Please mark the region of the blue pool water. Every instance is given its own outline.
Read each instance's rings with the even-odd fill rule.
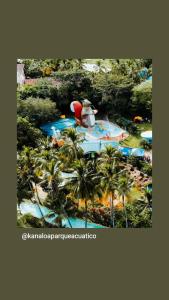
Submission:
[[[85,135],[85,141],[81,144],[82,150],[83,148],[84,153],[90,152],[92,151],[99,152],[104,149],[107,145],[111,145],[111,146],[119,149],[122,154],[127,156],[132,155],[140,157],[144,156],[145,151],[143,150],[145,149],[137,148],[120,147],[119,142],[113,141],[111,141],[101,140],[101,138],[106,136],[107,135],[113,137],[119,136],[120,135],[125,132],[125,131],[116,125],[107,121],[96,121],[96,123],[94,127],[90,128],[85,128],[81,126],[77,126],[76,128],[79,133],[84,133]],[[52,136],[53,132],[52,127],[53,127],[57,130],[61,131],[67,128],[74,127],[76,123],[74,119],[72,118],[64,118],[66,119],[61,119],[53,122],[47,123],[41,126],[41,128],[48,136]]]
[[[110,122],[106,121],[96,121],[96,123],[94,127],[90,128],[85,128],[82,126],[77,126],[76,128],[79,133],[83,133],[86,135],[86,139],[89,140],[100,139],[106,136],[115,137],[119,136],[120,135],[125,132],[124,130]],[[52,127],[53,127],[57,130],[63,131],[64,129],[72,127],[75,127],[76,121],[72,118],[64,118],[66,119],[61,119],[57,121],[53,122],[47,123],[41,126],[41,128],[48,136],[52,136],[53,132]]]
[[[41,126],[41,128],[48,136],[52,136],[53,134],[53,132],[52,127],[53,127],[57,130],[63,131],[64,129],[72,127],[75,127],[76,122],[75,121],[73,118],[64,118],[66,119],[61,119],[57,121],[47,123]]]
[[[152,143],[152,131],[145,131],[141,133],[141,137],[147,141],[147,142]]]
[[[77,218],[69,218],[69,220],[72,226],[72,228],[85,228],[85,221],[81,219]],[[95,223],[89,222],[87,222],[87,228],[106,228],[106,227]],[[67,219],[64,219],[63,221],[63,225],[67,227],[65,228],[71,228]]]
[[[145,150],[141,148],[137,148],[123,147],[119,146],[118,149],[122,154],[122,155],[129,156],[131,155],[139,157],[143,157],[145,153]]]
[[[32,202],[28,200],[23,202],[22,202],[19,207],[20,210],[23,215],[26,214],[30,214],[34,217],[41,219],[42,217],[41,210],[43,214],[43,215],[48,223],[53,224],[55,219],[58,215],[51,210],[44,206],[40,205],[40,210],[36,203],[32,203]],[[78,218],[74,218],[70,217],[69,220],[72,226],[72,228],[85,228],[85,220]],[[87,228],[106,228],[106,227],[95,223],[89,222],[87,222]],[[69,223],[67,219],[65,217],[62,222],[63,226],[64,226],[67,228],[71,228]],[[48,215],[52,214],[51,215],[51,216]]]
[[[86,139],[90,140],[94,138],[96,139],[100,139],[106,136],[112,137],[116,137],[122,134],[123,133],[125,133],[125,131],[119,127],[108,121],[103,121],[103,120],[101,121],[96,121],[95,126],[91,128],[85,128],[81,126],[79,126],[78,125],[77,130],[79,133],[82,133],[86,134]]]

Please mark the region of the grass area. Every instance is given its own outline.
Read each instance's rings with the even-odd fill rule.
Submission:
[[[142,139],[140,138],[142,137],[131,135],[129,137],[120,143],[122,146],[137,148],[141,147],[140,146],[140,143]]]
[[[140,123],[142,124],[137,124],[137,127],[139,131],[145,131],[152,130],[152,124],[150,123]]]
[[[140,135],[142,131],[147,131],[152,130],[152,124],[150,123],[143,123],[141,124],[137,124],[138,131],[137,135],[129,135],[129,137],[122,142],[121,143],[122,146],[131,147],[139,148],[140,147],[140,143],[142,140],[141,136]]]

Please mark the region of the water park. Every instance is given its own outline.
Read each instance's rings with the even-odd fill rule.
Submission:
[[[19,227],[89,228],[140,227],[151,227],[152,205],[152,140],[151,107],[145,106],[152,96],[152,87],[151,60],[94,60],[52,60],[25,60],[18,61],[17,74],[18,85],[17,90],[17,125],[18,139],[17,162],[17,222]]]

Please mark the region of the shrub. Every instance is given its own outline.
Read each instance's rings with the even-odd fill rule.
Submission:
[[[143,165],[141,169],[141,171],[149,176],[152,176],[152,166],[148,163],[143,163]]]
[[[118,115],[114,115],[113,117],[116,123],[117,124],[121,127],[128,131],[131,134],[137,134],[138,130],[137,126],[135,124],[134,125],[132,121],[127,119],[123,117],[121,117]]]
[[[19,114],[23,117],[29,116],[28,117],[30,121],[30,122],[34,123],[37,125],[39,125],[48,121],[51,121],[55,119],[58,114],[58,112],[56,108],[56,104],[50,100],[48,99],[33,98],[29,98],[25,100],[18,100],[17,109],[18,114]]]
[[[135,199],[137,200],[132,203],[128,203],[126,206],[127,213],[128,219],[129,227],[136,228],[145,228],[152,227],[151,210],[145,206],[142,208],[139,202],[141,202],[142,201]]]
[[[37,59],[24,59],[23,61],[24,65],[24,69],[26,77],[37,78],[42,76],[43,75],[42,66],[42,61]]]
[[[132,166],[138,168],[140,171],[143,165],[143,160],[141,158],[134,156],[129,156],[127,159],[127,163],[131,164]]]
[[[141,146],[146,150],[151,150],[152,148],[152,144],[145,140],[143,140],[140,142],[140,146]]]
[[[35,147],[38,145],[39,141],[42,137],[42,134],[40,130],[36,128],[35,129],[29,121],[28,118],[24,118],[20,116],[17,116],[17,145],[18,149],[21,149],[24,145],[26,146]]]
[[[133,135],[136,135],[138,131],[138,129],[136,125],[132,123],[130,124],[126,127],[126,128],[129,133]]]
[[[40,79],[42,80],[38,80],[38,82],[34,85],[24,85],[20,91],[19,90],[20,99],[22,99],[24,100],[30,97],[40,98],[47,99],[45,98],[50,98],[54,100],[57,98],[57,87],[55,86],[53,86],[52,82],[48,81],[50,80]]]
[[[152,59],[143,59],[145,67],[150,68],[152,64]]]

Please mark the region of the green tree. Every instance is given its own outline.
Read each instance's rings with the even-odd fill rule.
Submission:
[[[82,156],[82,151],[80,149],[79,144],[84,140],[84,136],[78,133],[77,132],[75,128],[69,128],[64,131],[63,135],[65,139],[65,143],[61,149],[62,152],[64,152],[64,154],[68,155],[68,156],[72,162],[75,159],[79,158],[79,155]]]
[[[132,109],[133,113],[140,115],[144,117],[152,118],[152,81],[150,80],[148,80],[134,87],[132,91],[133,93],[131,100],[132,98]]]
[[[41,131],[33,126],[29,121],[27,117],[23,118],[22,116],[17,116],[17,145],[18,149],[22,149],[23,146],[34,147],[38,146],[40,138],[41,140],[43,136]]]
[[[35,150],[32,149],[28,147],[24,147],[22,151],[21,152],[17,154],[17,196],[19,204],[25,197],[26,199],[31,199],[33,195],[32,189],[31,182],[34,178],[34,168],[35,160],[34,162],[35,154]]]
[[[125,219],[126,228],[128,228],[128,223],[127,212],[125,204],[125,198],[127,194],[130,190],[133,184],[133,183],[130,177],[125,173],[122,174],[124,175],[119,176],[118,183],[118,188],[117,188],[119,195],[121,195],[122,196],[123,208]]]
[[[115,171],[115,165],[113,164],[104,163],[100,165],[99,168],[101,167],[101,187],[103,191],[107,193],[108,196],[109,194],[110,204],[110,209],[111,225],[114,229],[115,225],[115,217],[114,200],[115,192],[117,189],[117,174]]]
[[[56,108],[56,104],[50,100],[48,99],[33,98],[29,98],[25,100],[18,100],[17,105],[17,111],[19,115],[23,117],[23,118],[27,116],[28,117],[30,122],[35,124],[38,125],[39,125],[46,122],[54,120],[58,116],[58,112]]]
[[[96,196],[98,191],[97,186],[97,174],[94,173],[94,171],[89,162],[88,163],[83,159],[79,159],[81,160],[76,160],[74,164],[74,176],[70,179],[69,183],[70,189],[75,197],[79,200],[81,199],[84,200],[85,204],[85,228],[87,228],[88,210],[88,201],[92,201],[95,197]]]
[[[65,210],[65,204],[66,200],[63,196],[63,192],[62,194],[61,191],[63,187],[62,183],[62,179],[60,175],[60,168],[61,162],[55,158],[54,160],[54,158],[49,161],[47,161],[44,165],[44,171],[43,184],[46,180],[47,184],[47,186],[49,198],[49,202],[50,200],[53,207],[54,204],[57,208],[59,205],[60,217],[62,218],[64,214],[67,217],[70,227],[72,227],[71,223]]]
[[[147,199],[145,198],[141,199],[137,199],[132,203],[128,203],[126,206],[128,218],[128,223],[131,225],[128,227],[139,228],[144,228],[151,227],[152,225],[152,221],[151,217],[152,213],[151,209],[148,206]]]
[[[115,191],[117,190],[117,186],[118,174],[120,174],[124,168],[122,164],[120,164],[121,160],[121,153],[116,149],[109,145],[101,152],[101,156],[98,160],[98,172],[101,179],[101,186],[102,190],[108,194],[110,199],[110,206],[111,226],[115,228],[115,214],[114,203]]]
[[[120,161],[122,157],[121,153],[115,148],[114,149],[111,145],[107,145],[103,151],[102,151],[99,159],[97,160],[102,163],[103,162],[105,162],[109,164],[113,163],[113,164],[117,166],[117,165]]]

